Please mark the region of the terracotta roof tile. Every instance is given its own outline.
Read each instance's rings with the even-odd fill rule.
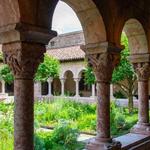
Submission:
[[[61,61],[76,60],[83,59],[85,58],[85,54],[80,48],[80,46],[74,46],[70,47],[61,48],[53,49],[48,49],[47,52],[48,54],[56,58]]]

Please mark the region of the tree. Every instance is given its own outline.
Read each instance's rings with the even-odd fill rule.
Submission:
[[[135,88],[136,80],[137,79],[132,65],[128,59],[129,55],[130,55],[130,51],[128,45],[128,40],[125,34],[123,32],[121,41],[125,48],[121,53],[121,60],[118,66],[114,69],[112,77],[112,83],[119,87],[121,91],[128,99],[128,104],[129,112],[132,112],[133,108],[133,94],[134,96],[138,88]],[[93,84],[95,81],[95,77],[94,75],[91,67],[87,66],[85,72],[85,83],[89,85]]]
[[[54,77],[53,78],[59,75],[59,72],[60,64],[58,60],[52,57],[47,55],[46,53],[44,57],[44,62],[40,64],[35,75],[35,81],[43,81],[41,82],[48,81],[46,80],[50,77]],[[14,78],[12,72],[7,64],[3,65],[0,68],[0,79],[5,81],[6,82],[10,84],[13,82]]]
[[[135,94],[137,90],[135,87],[136,81],[137,78],[132,65],[128,59],[129,55],[130,55],[130,51],[128,45],[128,40],[125,34],[123,32],[121,41],[125,48],[121,53],[121,60],[118,66],[118,67],[115,68],[112,77],[112,83],[119,87],[121,91],[128,99],[128,104],[129,112],[130,114],[133,110],[133,97]]]
[[[45,53],[44,62],[40,64],[35,75],[35,81],[40,81],[44,82],[47,81],[48,78],[51,77],[53,78],[58,76],[59,74],[59,72],[60,64],[58,60],[46,54]]]
[[[85,84],[90,85],[94,84],[96,79],[95,78],[95,74],[94,76],[93,69],[89,66],[88,65],[84,71],[84,78]]]
[[[8,65],[4,64],[6,65],[2,65],[0,68],[0,80],[4,80],[5,82],[9,84],[13,83],[14,78],[12,73]]]

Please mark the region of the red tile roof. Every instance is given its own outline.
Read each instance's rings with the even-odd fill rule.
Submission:
[[[77,60],[83,59],[85,58],[85,54],[80,48],[80,46],[73,46],[69,47],[62,48],[52,49],[48,49],[47,52],[48,54],[56,58],[61,61]]]

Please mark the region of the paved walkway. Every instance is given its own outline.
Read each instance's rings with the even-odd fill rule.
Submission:
[[[96,136],[92,135],[86,134],[80,134],[78,138],[78,141],[83,141],[84,142]],[[52,132],[54,130],[51,129],[41,128],[37,130],[47,132]]]

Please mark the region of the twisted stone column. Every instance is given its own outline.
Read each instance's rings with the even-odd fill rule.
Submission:
[[[97,134],[96,138],[87,145],[87,150],[101,150],[108,149],[109,146],[109,149],[117,148],[117,149],[121,147],[120,143],[112,141],[110,134],[110,84],[114,67],[119,63],[120,59],[120,53],[112,50],[112,52],[108,50],[108,47],[106,47],[106,50],[100,53],[96,52],[93,53],[88,51],[88,49],[84,51],[86,52],[89,63],[93,68],[94,73],[95,73],[97,85]]]
[[[34,106],[33,108],[34,100],[34,94],[33,89],[34,83],[33,81],[34,75],[39,64],[43,59],[44,55],[42,54],[46,51],[45,47],[40,44],[33,43],[19,42],[13,42],[15,43],[5,44],[3,46],[3,50],[5,57],[5,59],[6,63],[10,66],[13,72],[15,78],[14,85],[15,110],[14,111],[14,150],[33,150],[34,148],[33,140],[34,126]]]
[[[148,62],[140,62],[138,63],[134,63],[135,72],[136,72],[138,79],[138,122],[131,130],[131,132],[137,133],[146,134],[150,135],[150,131],[149,116],[149,85],[150,69],[150,63]]]

